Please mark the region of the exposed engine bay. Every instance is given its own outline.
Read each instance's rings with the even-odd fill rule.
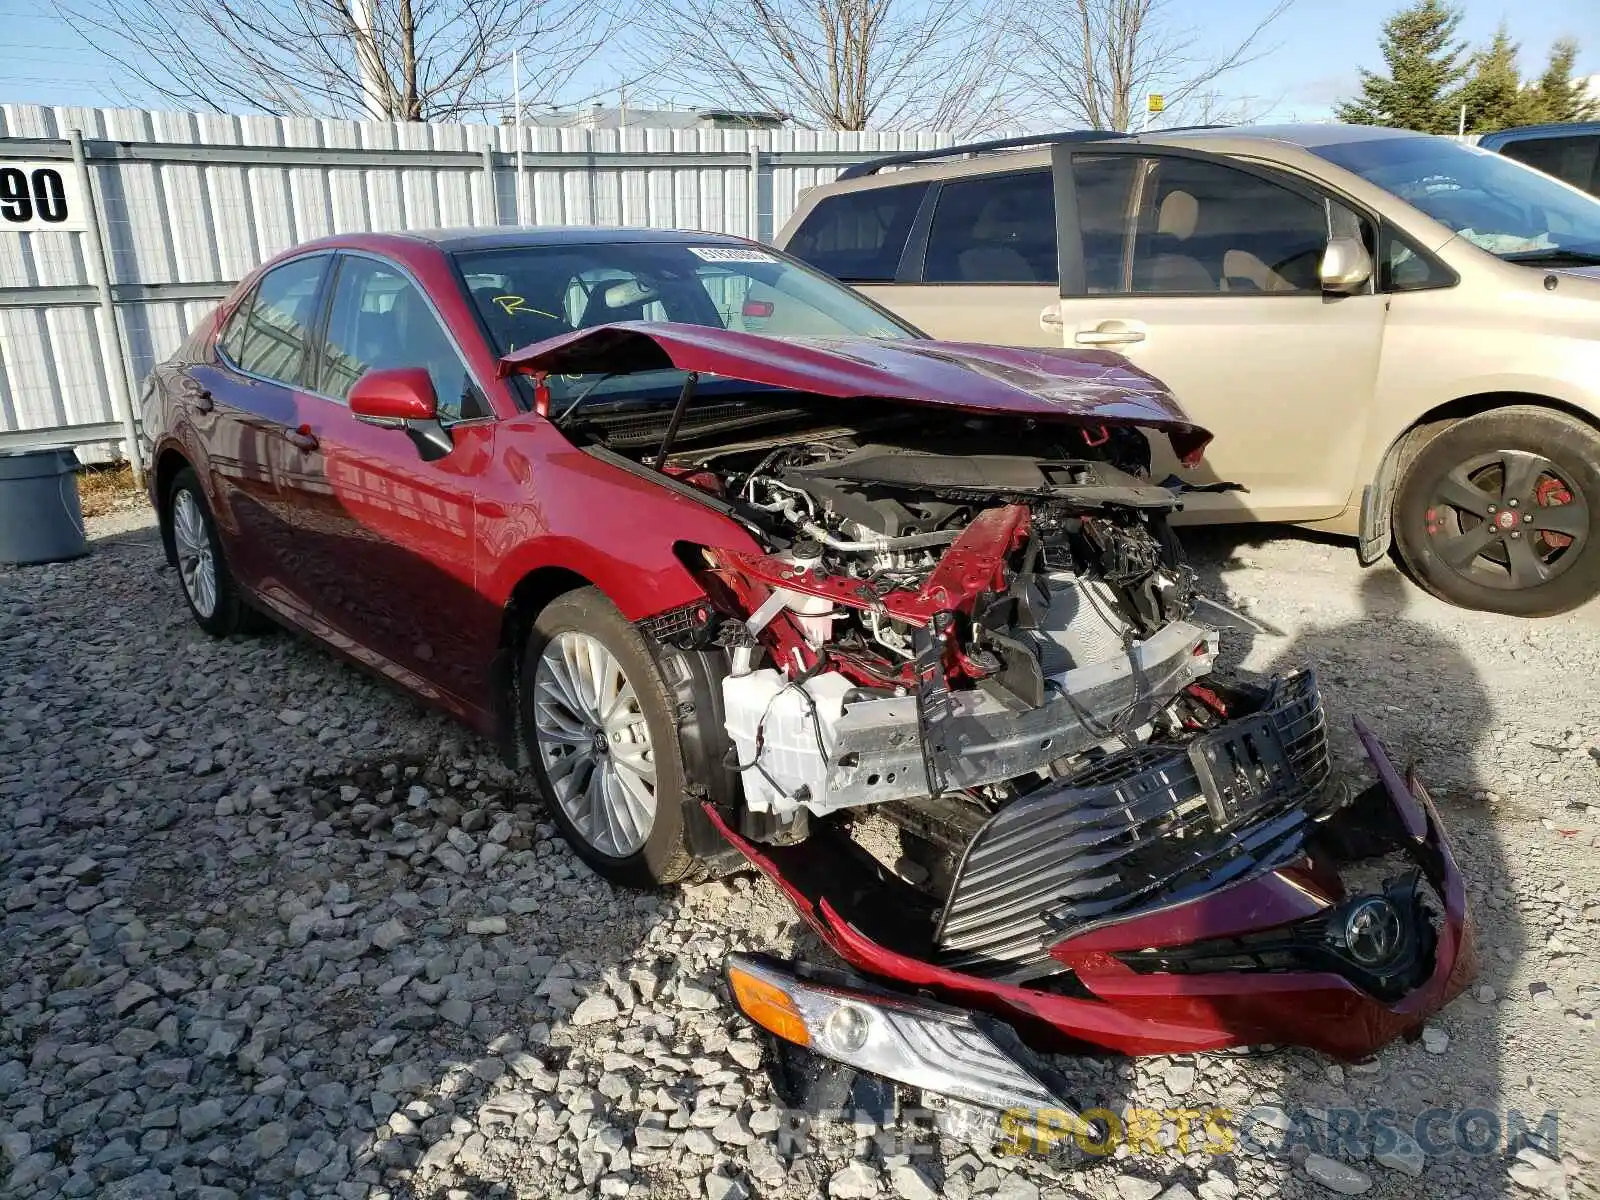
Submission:
[[[757,646],[735,649],[735,668],[723,686],[726,715],[751,810],[781,817],[983,788],[970,801],[988,811],[1034,780],[1049,778],[1086,752],[1122,749],[1183,725],[1179,694],[1211,669],[1215,634],[1189,621],[1195,585],[1164,525],[1174,497],[1101,458],[944,453],[848,437],[771,449],[745,471],[730,470],[724,485],[789,544],[762,558],[709,549],[706,560],[749,612],[743,628]],[[732,464],[708,455],[703,468]],[[771,590],[757,603],[758,583]]]

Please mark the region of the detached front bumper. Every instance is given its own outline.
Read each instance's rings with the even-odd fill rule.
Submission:
[[[723,835],[788,895],[800,913],[839,956],[910,1011],[931,997],[940,1013],[986,1014],[1038,1050],[1164,1054],[1263,1044],[1303,1046],[1343,1060],[1361,1060],[1398,1036],[1415,1034],[1427,1018],[1465,988],[1476,971],[1476,954],[1463,883],[1433,802],[1419,781],[1404,779],[1375,735],[1357,719],[1356,728],[1376,780],[1352,798],[1329,807],[1326,788],[1297,787],[1306,769],[1327,761],[1324,744],[1294,765],[1287,801],[1220,824],[1236,850],[1224,859],[1202,853],[1215,842],[1195,841],[1199,851],[1170,863],[1181,885],[1121,900],[1100,918],[1064,921],[1043,962],[1031,955],[1020,979],[1016,960],[953,959],[938,939],[947,911],[890,873],[845,836],[825,831],[794,847],[751,844],[711,812]],[[1024,1087],[1004,1107],[1037,1107],[1037,1097]],[[1061,913],[1061,900],[1048,895],[1026,912]],[[851,1064],[935,1092],[925,1079],[903,1079],[874,1065]],[[1037,1065],[1014,1057],[1013,1066],[1037,1080]],[[1264,821],[1273,833],[1258,839],[1249,830]],[[1038,865],[1044,877],[1060,849]],[[1126,880],[1112,857],[1108,874]],[[1298,833],[1284,837],[1284,814]]]

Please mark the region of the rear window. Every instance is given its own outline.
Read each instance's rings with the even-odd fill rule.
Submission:
[[[925,182],[846,192],[823,198],[811,211],[784,249],[809,264],[846,282],[893,282],[911,227],[928,186]]]
[[[973,177],[943,183],[931,223],[923,278],[928,283],[1055,283],[1058,277],[1055,214],[1052,177],[1048,171]]]

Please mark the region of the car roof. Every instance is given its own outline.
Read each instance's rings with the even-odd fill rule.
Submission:
[[[604,226],[564,226],[542,227],[510,226],[482,226],[426,229],[339,235],[296,247],[296,253],[313,247],[327,249],[346,248],[401,252],[415,248],[420,244],[432,246],[445,253],[480,250],[561,245],[582,245],[616,243],[712,244],[745,245],[747,240],[733,235],[696,231]]]
[[[635,227],[578,226],[532,227],[470,227],[407,231],[404,236],[431,242],[445,252],[539,246],[617,243],[698,243],[741,244],[745,240],[731,235],[682,230],[669,230]]]
[[[1186,143],[1216,139],[1249,139],[1282,142],[1307,148],[1364,141],[1393,140],[1429,136],[1416,131],[1383,127],[1327,122],[1269,125],[1209,126],[1154,131],[1133,138],[1140,143],[1164,144],[1171,142]]]
[[[963,176],[1041,167],[1049,163],[1051,142],[1069,142],[1090,153],[1109,144],[1141,146],[1170,146],[1214,149],[1224,153],[1268,152],[1268,146],[1287,146],[1310,151],[1322,146],[1354,142],[1429,137],[1411,130],[1333,123],[1305,123],[1244,126],[1211,125],[1162,129],[1132,135],[1097,130],[1042,135],[1036,140],[1021,138],[888,156],[853,168],[835,183],[819,185],[819,193]],[[876,170],[877,164],[897,166],[896,171]]]

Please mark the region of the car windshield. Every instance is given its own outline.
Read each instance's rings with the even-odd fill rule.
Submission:
[[[904,339],[916,333],[850,290],[820,274],[759,247],[709,241],[705,242],[605,242],[508,247],[458,253],[456,259],[469,293],[497,352],[501,354],[574,330],[622,321],[670,321],[776,336],[851,336]],[[572,375],[549,379],[555,416],[626,392],[629,402],[675,396],[684,373],[663,369],[620,376]],[[703,376],[700,389],[726,390],[716,378]]]
[[[1388,191],[1480,247],[1511,261],[1600,261],[1600,200],[1503,156],[1443,138],[1422,136],[1365,140],[1313,147],[1316,154]]]

